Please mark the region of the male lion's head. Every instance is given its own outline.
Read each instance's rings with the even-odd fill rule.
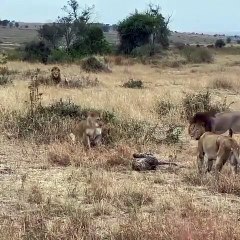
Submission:
[[[55,66],[55,68],[54,66],[51,70],[51,77],[54,83],[56,84],[60,83],[61,79],[60,69],[59,68]]]
[[[200,122],[196,122],[198,123],[190,123],[188,130],[188,132],[192,139],[199,140],[200,138],[206,131],[204,123]]]

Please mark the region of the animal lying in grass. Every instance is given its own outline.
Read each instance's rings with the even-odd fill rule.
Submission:
[[[76,141],[76,137],[81,139],[84,146],[88,149],[92,148],[90,147],[98,146],[101,144],[102,140],[102,130],[103,122],[101,121],[101,117],[99,113],[91,112],[89,112],[87,116],[86,120],[82,120],[79,124],[75,130],[75,134],[73,133],[70,134],[70,137],[73,143],[77,142]]]
[[[51,80],[54,82],[52,83],[59,84],[61,81],[61,73],[60,68],[55,66],[55,68],[54,66],[51,70]]]
[[[229,136],[233,137],[233,133],[240,133],[240,111],[235,111],[231,112],[223,112],[219,113],[209,112],[199,112],[197,113],[190,119],[189,124],[189,134],[191,133],[192,129],[196,128],[199,126],[204,126],[206,131],[212,132],[218,134],[222,134],[226,132],[227,131],[229,131]]]
[[[237,165],[240,164],[239,153],[239,146],[236,140],[228,136],[219,135],[211,132],[205,132],[205,128],[203,125],[202,127],[198,126],[197,128],[191,130],[191,137],[196,140],[198,140],[198,153],[197,160],[199,173],[201,174],[203,169],[204,157],[207,161],[207,168],[205,169],[205,173],[211,171],[214,159],[216,160],[215,169],[216,177],[218,174],[222,169],[225,163],[229,160],[230,162],[233,174],[237,174]]]

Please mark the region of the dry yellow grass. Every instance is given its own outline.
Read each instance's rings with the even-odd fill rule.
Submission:
[[[10,168],[13,173],[0,173],[0,200],[1,204],[0,217],[0,239],[183,239],[239,239],[239,204],[240,186],[239,182],[229,176],[227,166],[220,187],[220,193],[214,189],[212,177],[208,176],[206,181],[201,181],[195,172],[196,168],[195,163],[196,142],[190,141],[185,129],[183,136],[183,145],[150,144],[140,145],[121,143],[116,147],[108,149],[93,150],[88,153],[84,151],[81,145],[72,146],[65,142],[61,143],[55,142],[48,146],[17,140],[8,140],[1,134],[0,139],[0,170]],[[238,80],[240,69],[232,64],[237,61],[237,57],[221,55],[216,57],[215,63],[208,65],[185,65],[178,68],[159,67],[139,64],[128,66],[112,66],[113,73],[109,74],[103,73],[95,75],[99,79],[101,86],[87,89],[68,89],[45,86],[39,89],[43,94],[42,104],[46,105],[56,100],[70,98],[74,102],[83,106],[115,111],[124,119],[132,118],[156,123],[160,121],[154,111],[155,102],[162,99],[178,104],[185,93],[193,92],[206,89],[220,76],[226,77],[233,87],[232,89],[213,89],[213,96],[215,101],[223,101],[226,96],[228,103],[234,101],[232,108],[237,110],[240,106],[240,99],[238,95]],[[18,110],[22,112],[26,112],[26,102],[29,97],[27,71],[39,68],[43,71],[50,72],[51,65],[30,64],[19,62],[10,62],[6,65],[11,69],[21,71],[14,78],[14,85],[0,88],[1,101],[0,106],[0,111]],[[186,168],[175,170],[170,168],[160,171],[145,173],[132,172],[129,165],[132,152],[151,150],[164,159],[174,158]],[[70,76],[84,74],[78,65],[61,65],[60,67],[64,76]],[[143,80],[145,89],[127,89],[120,87],[123,83],[131,78]],[[172,121],[177,121],[186,124],[180,117],[180,112],[171,112]],[[161,125],[169,119],[162,119]],[[64,164],[59,163],[59,158]]]

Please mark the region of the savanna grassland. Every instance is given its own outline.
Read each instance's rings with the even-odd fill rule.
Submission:
[[[43,65],[35,63],[17,62],[8,62],[6,66],[12,83],[0,86],[0,114],[1,118],[0,151],[0,239],[131,239],[240,239],[240,200],[240,178],[231,176],[228,164],[224,169],[219,183],[216,185],[210,173],[202,179],[198,176],[195,163],[197,142],[190,139],[187,133],[187,119],[183,117],[183,100],[185,95],[210,90],[213,104],[221,105],[226,100],[232,110],[240,109],[240,85],[239,81],[240,69],[240,56],[230,52],[214,52],[214,62],[209,64],[182,64],[179,55],[170,51],[162,60],[142,63],[120,57],[107,57],[112,73],[86,74],[78,64],[67,64],[59,65],[63,76],[69,79],[77,79],[83,76],[99,80],[99,85],[82,88],[67,88],[44,85],[39,87],[42,107],[60,100],[69,101],[84,108],[91,108],[112,112],[122,121],[144,122],[162,129],[162,135],[168,131],[169,126],[179,126],[183,129],[177,141],[160,141],[146,140],[146,134],[138,135],[135,131],[142,131],[142,127],[135,128],[125,136],[111,144],[86,152],[80,143],[73,145],[66,137],[56,137],[60,128],[64,136],[70,128],[69,121],[65,119],[55,124],[54,119],[43,129],[44,122],[38,125],[40,132],[37,128],[28,135],[20,128],[28,126],[21,121],[29,110],[29,85],[32,73],[39,67],[41,77],[49,75],[52,65]],[[175,162],[181,167],[166,167],[153,172],[135,172],[131,170],[131,159],[134,152],[153,152],[163,159]],[[130,79],[142,80],[145,88],[139,89],[122,88],[122,85]],[[156,109],[159,102],[172,103],[165,113]],[[44,141],[45,136],[49,141]]]

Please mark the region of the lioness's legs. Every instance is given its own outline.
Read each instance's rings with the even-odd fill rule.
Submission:
[[[222,154],[217,156],[215,170],[216,179],[218,180],[219,176],[219,174],[221,171],[223,166],[226,162],[229,157],[229,153],[224,153]]]
[[[234,175],[237,174],[237,168],[238,162],[236,158],[233,153],[232,153],[230,157],[230,161],[232,172]]]
[[[212,159],[208,159],[207,164],[207,170],[206,168],[207,172],[210,172],[212,169],[213,164],[213,160]]]
[[[100,135],[96,136],[96,137],[92,142],[91,140],[91,145],[94,146],[99,146],[101,143],[102,139],[102,135]]]
[[[229,136],[232,137],[233,135],[233,131],[230,127],[229,132]]]
[[[90,139],[88,135],[87,134],[83,134],[83,145],[88,149],[90,149],[91,145],[90,144]]]

